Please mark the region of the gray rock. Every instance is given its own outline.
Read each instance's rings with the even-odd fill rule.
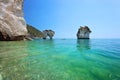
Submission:
[[[91,32],[91,31],[88,26],[82,26],[84,27],[80,26],[80,28],[78,30],[77,35],[77,39],[89,39],[89,35]]]
[[[51,30],[44,30],[43,33],[43,39],[46,39],[48,36],[51,40],[55,34],[55,32]]]
[[[23,40],[27,34],[26,23],[23,17],[23,8],[22,10],[23,6],[23,0],[0,0],[0,40]]]

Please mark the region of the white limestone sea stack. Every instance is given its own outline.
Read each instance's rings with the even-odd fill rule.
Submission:
[[[43,33],[43,39],[46,39],[48,36],[51,40],[55,34],[56,33],[52,30],[44,30]]]
[[[77,39],[89,39],[89,35],[91,32],[91,31],[88,26],[80,26],[80,28],[78,30],[77,35]]]
[[[23,17],[23,0],[0,0],[0,40],[4,41],[17,40],[21,40],[25,39],[25,37],[27,34],[26,23]]]

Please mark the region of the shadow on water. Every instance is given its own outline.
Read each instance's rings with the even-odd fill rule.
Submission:
[[[77,42],[77,49],[80,50],[89,50],[91,48],[90,44],[90,40],[88,39],[78,39]]]

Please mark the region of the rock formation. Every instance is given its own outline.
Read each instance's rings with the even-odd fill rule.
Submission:
[[[53,36],[54,36],[55,32],[51,30],[44,30],[43,32],[44,36],[43,34],[43,39],[46,39],[47,37],[48,35],[51,40]]]
[[[7,40],[5,41],[12,40],[21,40],[25,39],[25,37],[27,34],[26,24],[25,21],[23,17],[23,8],[22,10],[23,6],[23,0],[0,0],[0,40]]]
[[[89,39],[89,35],[91,32],[91,31],[88,26],[83,26],[85,27],[80,26],[79,30],[78,28],[77,37],[79,39]]]
[[[27,25],[28,34],[29,38],[35,39],[36,38],[42,38],[43,37],[43,33],[39,30],[35,28],[35,27],[28,24]]]

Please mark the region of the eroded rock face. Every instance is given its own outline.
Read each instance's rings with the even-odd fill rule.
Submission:
[[[24,19],[23,16],[23,0],[0,0],[0,40],[23,40],[27,34],[26,24]]]
[[[80,26],[79,30],[78,28],[77,37],[79,39],[89,39],[89,35],[91,32],[91,31],[88,26]]]
[[[50,30],[44,30],[43,33],[43,39],[46,39],[47,37],[47,36],[51,39],[52,39],[55,33],[54,31]]]

